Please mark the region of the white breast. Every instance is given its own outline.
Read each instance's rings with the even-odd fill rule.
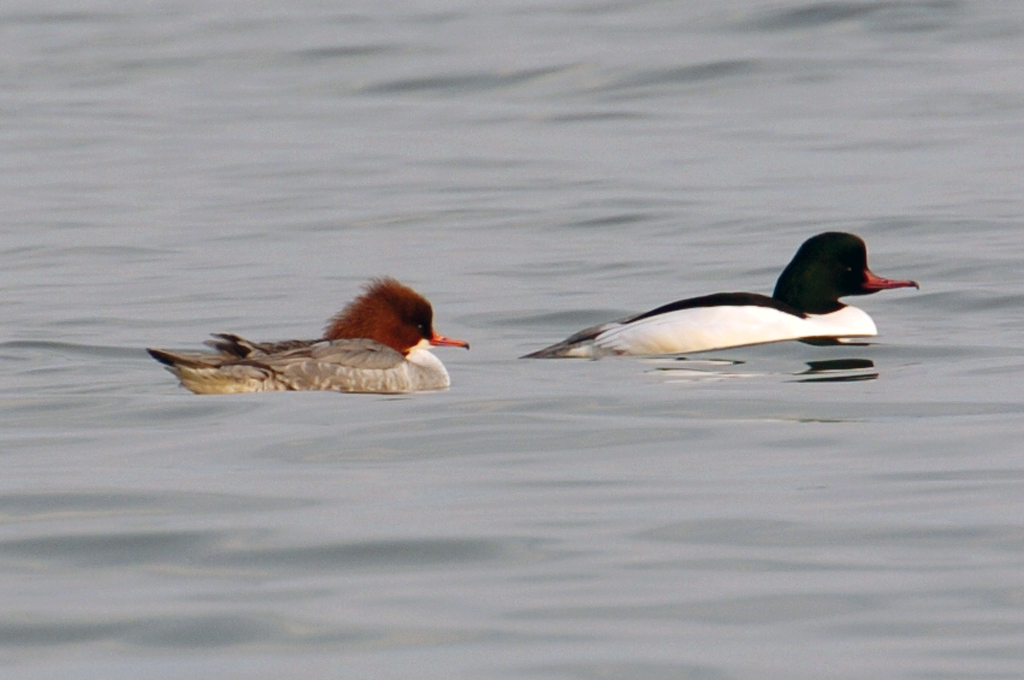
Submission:
[[[755,344],[817,337],[838,338],[873,336],[878,333],[875,324],[864,311],[848,305],[835,312],[803,318],[766,306],[717,306],[713,307],[697,307],[670,312],[628,323],[609,324],[593,341],[594,354],[627,354],[640,355],[696,352]]]
[[[411,387],[410,391],[424,391],[444,389],[450,387],[450,377],[443,363],[432,353],[426,349],[414,348],[406,355],[406,361]]]

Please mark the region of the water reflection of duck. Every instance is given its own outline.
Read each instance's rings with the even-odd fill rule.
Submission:
[[[798,382],[847,382],[873,380],[879,377],[878,372],[865,372],[874,368],[874,362],[868,359],[852,358],[845,359],[838,359],[807,362],[808,369],[796,375],[803,376]]]

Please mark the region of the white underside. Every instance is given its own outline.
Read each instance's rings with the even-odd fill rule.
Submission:
[[[611,354],[645,355],[689,353],[764,343],[813,338],[846,338],[875,336],[878,330],[869,315],[858,308],[846,306],[835,312],[801,318],[770,307],[758,306],[718,306],[714,307],[698,307],[670,312],[630,323],[611,322],[592,342],[584,343],[568,351],[564,356],[590,357]]]

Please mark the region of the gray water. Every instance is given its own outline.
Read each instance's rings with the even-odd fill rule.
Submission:
[[[560,0],[529,2],[32,2],[0,3],[0,315],[0,676],[21,679],[196,678],[642,680],[1002,679],[1024,677],[1024,331],[1021,324],[1024,193],[1024,5],[1014,1],[817,2]],[[585,326],[693,295],[729,290],[768,292],[800,241],[833,228],[863,235],[877,274],[919,280],[922,287],[856,299],[881,329],[872,343],[838,349],[787,343],[660,360],[524,361],[516,358]],[[392,274],[432,299],[438,332],[471,341],[472,351],[438,349],[453,378],[449,392],[398,397],[312,393],[195,397],[143,353],[143,347],[197,348],[209,332],[230,331],[263,340],[313,336],[370,276]]]

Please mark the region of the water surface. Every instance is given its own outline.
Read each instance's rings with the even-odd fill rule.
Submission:
[[[609,2],[291,3],[273,7],[234,2],[115,5],[84,3],[10,3],[0,7],[4,221],[0,227],[2,478],[0,482],[0,665],[6,678],[417,678],[630,679],[1015,678],[1024,664],[1024,468],[1020,452],[1024,358],[1021,307],[1024,12],[1012,2]],[[693,295],[732,290],[767,292],[802,240],[823,230],[851,230],[867,239],[874,271],[923,285],[855,300],[881,329],[871,343],[841,348],[785,343],[676,358],[530,362],[515,358],[592,324]],[[433,300],[439,332],[471,341],[473,351],[439,350],[454,382],[449,392],[398,397],[309,393],[194,397],[144,353],[144,346],[196,348],[209,332],[232,331],[258,339],[309,337],[373,275],[394,275]]]

